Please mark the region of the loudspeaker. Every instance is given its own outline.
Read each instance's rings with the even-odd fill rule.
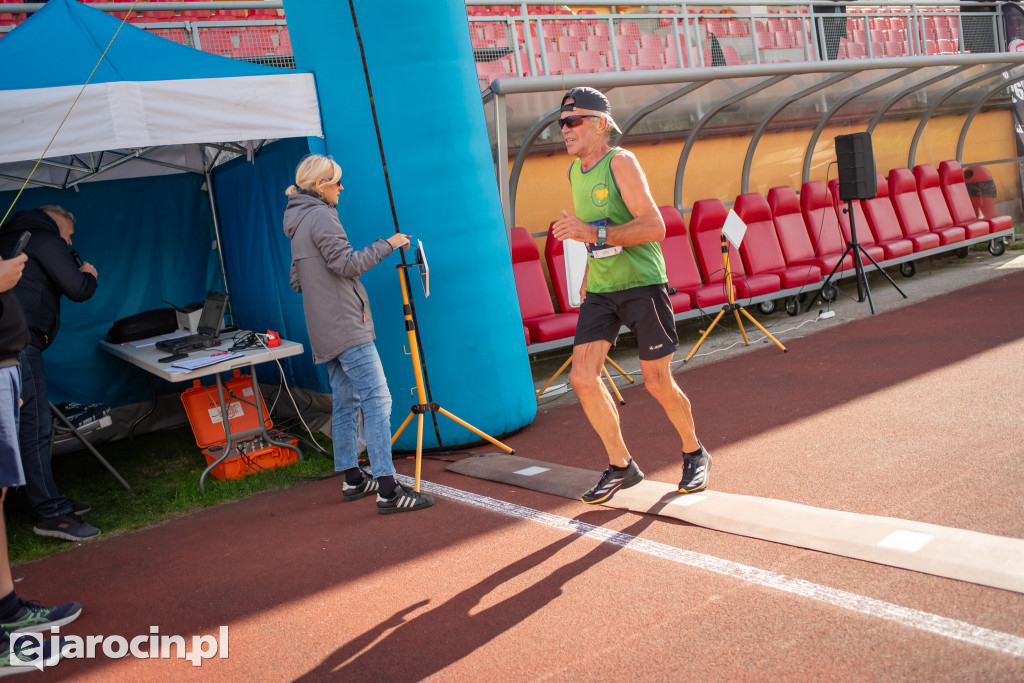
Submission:
[[[864,132],[838,136],[834,138],[838,164],[839,196],[842,201],[848,201],[874,198],[877,193],[877,180],[870,133]]]

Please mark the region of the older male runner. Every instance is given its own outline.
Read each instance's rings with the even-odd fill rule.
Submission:
[[[665,236],[664,223],[636,157],[631,152],[608,144],[612,131],[618,132],[607,97],[593,88],[581,87],[569,90],[562,98],[560,128],[569,154],[578,158],[570,165],[569,178],[572,187],[575,216],[563,210],[563,217],[553,224],[553,235],[560,240],[573,239],[587,244],[587,268],[580,294],[582,302],[575,337],[570,381],[591,424],[607,449],[610,465],[594,488],[583,495],[581,501],[592,504],[608,501],[618,489],[633,486],[645,477],[633,460],[623,440],[617,408],[600,375],[606,356],[623,324],[636,335],[642,372],[646,388],[660,402],[681,439],[683,464],[679,492],[693,493],[707,487],[711,458],[696,437],[690,402],[671,376],[670,360],[678,345],[664,262],[659,243]]]

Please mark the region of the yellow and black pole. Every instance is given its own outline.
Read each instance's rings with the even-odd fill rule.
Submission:
[[[450,419],[510,454],[514,453],[514,450],[459,418],[446,410],[434,401],[428,401],[425,385],[421,358],[416,333],[416,321],[410,297],[406,267],[417,267],[416,264],[409,265],[403,264],[398,266],[402,291],[404,314],[409,346],[409,353],[413,366],[418,404],[412,406],[410,413],[393,436],[391,443],[394,444],[412,420],[415,415],[417,419],[417,435],[415,461],[415,491],[420,492],[421,468],[423,445],[423,426],[425,414],[432,411],[439,413]]]
[[[745,344],[749,346],[749,342],[740,317],[740,312],[744,315],[774,343],[785,353],[787,349],[741,306],[735,303],[735,293],[732,281],[729,258],[729,247],[724,230],[721,234],[721,247],[723,256],[724,274],[724,281],[727,297],[727,303],[704,332],[696,344],[682,362],[686,363],[690,360],[712,330],[727,312],[732,311],[735,316]]]

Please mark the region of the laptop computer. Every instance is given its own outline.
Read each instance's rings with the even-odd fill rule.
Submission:
[[[213,347],[220,345],[219,334],[223,325],[224,315],[229,295],[217,292],[208,292],[199,321],[196,327],[196,333],[182,337],[157,342],[156,349],[176,354],[183,353]]]

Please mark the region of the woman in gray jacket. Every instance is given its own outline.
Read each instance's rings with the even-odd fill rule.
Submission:
[[[378,513],[387,514],[427,508],[435,502],[431,496],[404,488],[394,479],[390,427],[391,397],[374,341],[375,335],[367,294],[358,278],[398,248],[408,248],[408,236],[397,234],[377,240],[360,251],[354,250],[340,222],[336,208],[342,188],[340,166],[330,158],[312,153],[298,164],[295,183],[285,191],[289,197],[284,216],[284,232],[291,241],[291,287],[302,294],[304,312],[314,363],[326,364],[333,401],[332,430],[335,470],[344,472],[343,499],[350,502],[376,492]],[[357,408],[363,409],[369,471],[357,465]]]

